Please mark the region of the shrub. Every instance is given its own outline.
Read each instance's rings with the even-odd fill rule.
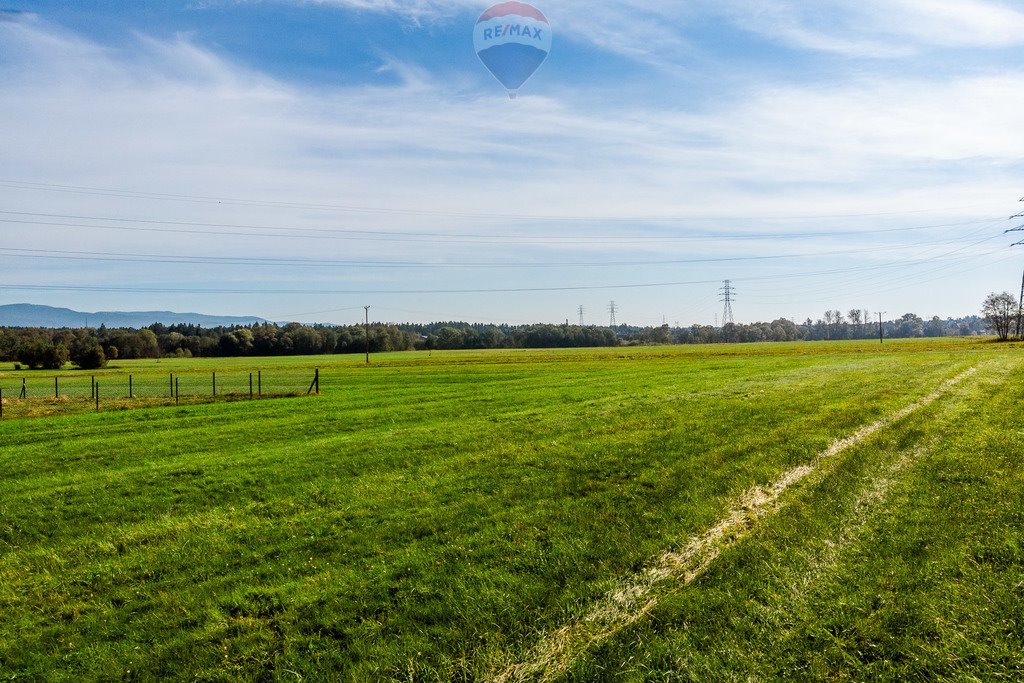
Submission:
[[[97,369],[106,366],[107,360],[103,348],[99,343],[91,345],[84,345],[76,350],[72,355],[71,360],[82,369]]]
[[[34,338],[24,342],[16,351],[16,359],[31,369],[60,369],[69,359],[69,351],[63,343],[55,344],[44,338]]]

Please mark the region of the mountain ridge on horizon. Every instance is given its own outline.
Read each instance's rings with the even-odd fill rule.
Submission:
[[[170,311],[111,311],[85,312],[45,305],[19,303],[0,305],[0,327],[67,328],[89,327],[128,328],[139,329],[154,324],[191,324],[206,327],[258,324],[270,322],[257,316],[224,316],[194,313],[182,313]]]

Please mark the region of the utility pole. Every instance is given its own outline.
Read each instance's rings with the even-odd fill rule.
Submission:
[[[614,328],[617,324],[616,319],[617,306],[615,301],[610,301],[608,308],[610,315],[610,324],[609,326]]]
[[[1022,313],[1024,313],[1024,275],[1022,275],[1021,295],[1018,301],[1018,311],[1016,323],[1016,336],[1020,340],[1022,332]],[[1006,230],[1005,233],[1024,231],[1024,223],[1022,225]],[[1018,218],[1024,217],[1024,212],[1010,217],[1011,220]],[[1011,247],[1024,245],[1024,240],[1011,245]],[[1019,200],[1024,203],[1024,196]]]
[[[585,310],[583,305],[580,305],[578,309],[579,319],[579,323],[582,328],[584,325],[584,314]]]
[[[727,324],[734,323],[732,305],[733,298],[736,292],[735,288],[731,285],[731,280],[725,280],[722,287],[719,291],[724,297],[719,300],[724,302],[722,322],[723,327]]]
[[[368,311],[370,307],[369,305],[364,306],[365,316],[365,325],[364,329],[365,337],[365,344],[366,364],[369,365],[370,363],[370,349],[369,332]]]
[[[878,312],[879,322],[879,334],[880,344],[884,344],[883,337],[883,327],[882,316],[884,312]]]
[[[1021,338],[1022,328],[1022,312],[1024,312],[1024,274],[1022,274],[1021,295],[1018,301],[1018,311],[1016,323],[1016,335],[1019,340]]]

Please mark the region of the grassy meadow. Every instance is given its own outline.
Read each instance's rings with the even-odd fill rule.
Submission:
[[[362,356],[118,361],[99,373],[65,373],[69,386],[95,375],[102,386],[120,386],[127,376],[165,392],[170,372],[195,381],[196,399],[176,405],[125,398],[112,409],[89,410],[88,393],[65,402],[39,397],[34,412],[18,412],[16,395],[24,376],[52,389],[53,373],[25,373],[0,365],[5,409],[0,438],[0,679],[397,680],[905,680],[1014,680],[1024,676],[1024,428],[1016,409],[1024,402],[1024,367],[1019,348],[958,339],[725,346],[384,354],[366,366]],[[579,656],[527,676],[516,668],[558,629],[586,619],[594,604],[665,551],[680,548],[728,514],[742,494],[809,462],[835,442],[920,400],[971,367],[976,372],[925,406],[820,464],[738,539],[724,540],[719,557],[691,581],[661,586],[641,614],[606,639],[579,644]],[[248,373],[259,371],[292,397],[247,401]],[[235,401],[198,397],[214,370]],[[304,396],[315,368],[320,369],[320,396]]]

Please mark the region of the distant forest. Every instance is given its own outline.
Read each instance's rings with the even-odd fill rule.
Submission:
[[[59,368],[69,361],[82,368],[102,368],[109,360],[168,357],[231,357],[363,353],[367,347],[366,330],[363,325],[341,326],[263,323],[243,326],[205,328],[194,325],[154,325],[141,329],[80,328],[74,329],[0,328],[0,361],[15,362],[29,368]],[[851,311],[845,315],[835,309],[816,321],[808,319],[801,325],[785,319],[762,323],[680,327],[590,326],[541,324],[525,325],[490,325],[459,322],[371,324],[369,328],[369,350],[373,353],[404,350],[593,347],[631,345],[765,342],[862,339],[879,336],[878,322],[871,322],[865,311]],[[911,313],[882,323],[882,333],[889,338],[900,338],[987,335],[988,323],[979,316],[943,320],[937,317],[926,320]]]

